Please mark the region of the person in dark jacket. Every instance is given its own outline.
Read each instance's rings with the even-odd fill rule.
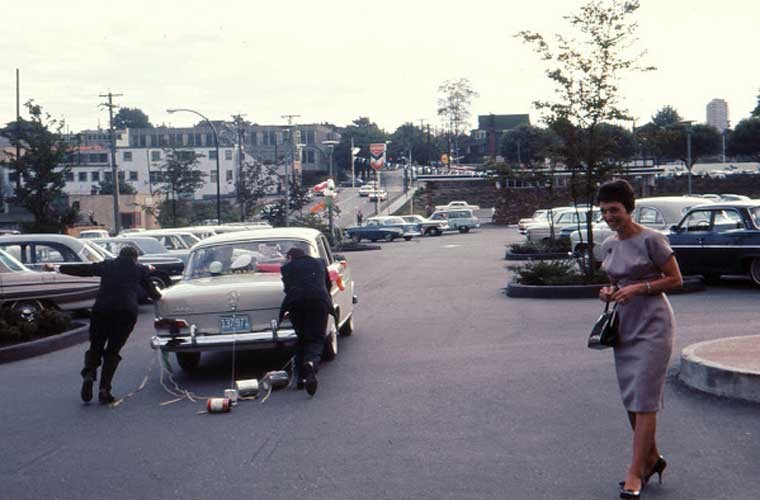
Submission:
[[[287,263],[281,267],[281,272],[285,294],[280,310],[278,324],[282,322],[286,311],[298,338],[295,355],[294,375],[299,382],[299,389],[302,383],[309,395],[314,395],[318,384],[316,376],[325,340],[325,332],[329,314],[335,314],[330,292],[332,285],[327,267],[324,260],[306,255],[303,249],[295,247],[286,252]]]
[[[97,276],[101,278],[100,287],[92,311],[90,326],[90,348],[85,353],[84,367],[81,372],[83,379],[81,397],[83,401],[88,402],[92,399],[93,382],[97,379],[97,368],[102,364],[101,376],[98,397],[101,404],[114,402],[115,398],[111,395],[111,384],[117,367],[121,359],[119,352],[126,342],[134,327],[138,316],[138,296],[142,287],[153,300],[161,299],[161,295],[149,278],[149,268],[138,263],[138,254],[136,248],[127,246],[122,248],[116,259],[90,264],[63,264],[58,268],[61,273],[78,276]]]

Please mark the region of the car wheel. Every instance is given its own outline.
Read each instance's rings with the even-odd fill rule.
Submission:
[[[156,288],[160,291],[166,288],[167,286],[166,282],[160,277],[156,276],[152,276],[151,275],[150,280]]]
[[[406,241],[408,241],[412,240],[413,237],[411,236],[405,236],[402,238]]]
[[[11,308],[17,311],[21,314],[22,318],[30,322],[45,308],[40,301],[36,300],[23,300],[12,303]]]
[[[375,241],[376,243],[377,239],[370,239],[370,241],[374,243]]]
[[[361,241],[361,237],[359,234],[355,233],[351,235],[351,239],[354,243],[358,243]]]
[[[392,234],[387,234],[384,236],[384,240],[387,242],[389,242],[393,241],[394,237]]]
[[[760,286],[760,258],[754,258],[750,265],[750,276],[753,282],[756,286]]]
[[[353,315],[350,315],[340,328],[339,332],[341,336],[351,336],[354,330]]]
[[[432,231],[432,235],[435,236],[441,236],[442,234],[442,230],[439,228],[434,228]]]
[[[469,231],[469,228],[465,226],[460,226],[458,229],[460,233],[465,233]]]
[[[338,351],[338,333],[334,327],[334,322],[331,320],[329,323],[329,332],[325,339],[324,347],[321,358],[324,361],[330,361],[334,360],[337,355]]]
[[[200,364],[201,356],[201,352],[176,352],[176,358],[178,363],[183,370],[187,372],[192,372],[196,370]]]

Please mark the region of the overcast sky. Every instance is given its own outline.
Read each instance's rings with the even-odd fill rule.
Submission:
[[[440,123],[436,116],[437,87],[446,79],[469,78],[480,96],[473,102],[472,115],[530,113],[533,124],[540,122],[532,101],[552,98],[552,86],[544,74],[545,67],[530,49],[512,36],[523,28],[547,35],[568,30],[563,17],[583,3],[577,0],[478,0],[460,1],[386,0],[382,2],[331,0],[249,1],[143,0],[116,2],[73,0],[8,0],[3,3],[3,34],[0,41],[0,123],[15,119],[15,68],[21,69],[21,103],[32,98],[55,117],[64,117],[72,130],[107,126],[107,113],[98,107],[99,95],[110,90],[124,95],[115,101],[122,106],[142,108],[154,124],[185,126],[195,122],[193,115],[167,115],[166,107],[194,108],[212,119],[228,119],[232,114],[245,113],[248,120],[261,124],[284,124],[283,114],[300,114],[299,123],[329,122],[344,126],[359,116],[367,116],[390,132],[403,123],[423,119],[434,126]],[[705,121],[705,106],[713,97],[728,100],[731,124],[745,118],[755,106],[760,82],[756,35],[760,4],[757,0],[643,0],[637,15],[640,25],[640,46],[650,51],[645,61],[658,67],[657,71],[624,79],[625,104],[641,125],[666,103],[675,107],[685,119]]]

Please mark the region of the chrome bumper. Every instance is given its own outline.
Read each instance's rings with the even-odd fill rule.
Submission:
[[[281,346],[288,346],[295,345],[297,337],[294,329],[280,329],[274,336],[271,330],[255,332],[230,334],[223,334],[162,336],[152,336],[151,341],[151,348],[169,352],[193,352],[216,351],[227,351],[232,350],[234,344],[236,350],[260,350],[269,349]]]

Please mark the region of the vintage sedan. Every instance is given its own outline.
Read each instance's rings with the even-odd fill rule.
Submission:
[[[417,225],[418,224],[406,222],[402,217],[396,216],[375,216],[367,219],[366,224],[370,225],[376,222],[383,227],[388,228],[397,228],[402,230],[403,234],[402,236],[404,240],[409,241],[415,236],[419,236],[422,235]]]
[[[419,215],[413,214],[415,215],[408,215],[400,216],[405,222],[416,225],[418,231],[423,235],[439,236],[445,231],[449,230],[448,221],[446,220],[433,220],[427,219]]]
[[[678,196],[663,196],[638,199],[634,210],[631,215],[634,221],[640,224],[664,233],[667,233],[672,226],[680,221],[689,208],[700,205],[708,204],[713,202],[700,197]],[[571,249],[576,256],[583,256],[587,251],[587,230],[582,223],[582,229],[578,230],[577,225],[564,228],[560,231],[560,237],[569,237],[571,242]],[[614,233],[603,220],[593,224],[594,250],[594,258],[598,261],[602,261],[601,242]]]
[[[37,272],[30,269],[5,251],[0,250],[0,307],[8,307],[18,310],[25,318],[30,319],[44,309],[73,310],[87,309],[92,307],[100,285],[100,277],[79,277],[50,272]]]
[[[4,250],[32,270],[42,271],[45,264],[101,262],[106,259],[89,240],[74,238],[70,236],[55,234],[24,234],[20,235],[10,235],[0,236],[0,249]]]
[[[552,210],[554,236],[554,240],[560,237],[560,232],[563,228],[570,227],[577,227],[580,220],[581,224],[585,221],[590,208],[587,206],[569,207],[565,207]],[[526,227],[526,236],[529,241],[540,241],[552,239],[552,225],[547,221],[544,222],[528,224]],[[591,216],[597,222],[601,217],[601,213],[597,207],[591,207]]]
[[[328,320],[323,358],[329,360],[336,356],[338,348],[338,335],[349,335],[353,332],[354,285],[348,265],[342,256],[332,254],[327,239],[317,230],[306,228],[278,228],[233,233],[211,237],[195,245],[191,253],[181,282],[165,291],[162,300],[157,304],[155,325],[156,333],[151,340],[151,348],[174,353],[180,366],[189,371],[198,367],[203,352],[218,351],[271,349],[296,345],[296,334],[287,319],[277,328],[276,322],[284,295],[280,269],[286,261],[285,254],[293,247],[302,248],[307,254],[325,261],[333,284],[331,292],[338,321],[336,325],[332,317]]]
[[[741,201],[718,203],[693,207],[686,213],[678,225],[672,227],[668,237],[682,272],[686,275],[693,274],[703,275],[708,282],[715,282],[723,275],[748,275],[756,286],[760,286],[760,200]]]
[[[404,237],[404,231],[397,227],[385,226],[378,220],[368,220],[364,226],[352,226],[345,229],[345,233],[346,237],[357,243],[364,239],[374,242],[379,240],[390,241]]]

